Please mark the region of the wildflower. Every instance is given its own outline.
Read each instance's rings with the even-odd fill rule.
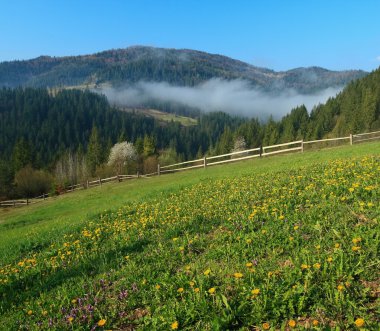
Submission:
[[[310,268],[309,267],[309,265],[305,264],[301,264],[301,268],[302,270]]]
[[[212,289],[211,287],[208,291],[209,294],[214,294],[216,290],[213,286]]]
[[[158,283],[155,287],[158,291],[161,287]]]
[[[270,324],[266,322],[262,324],[263,329],[265,330],[269,330],[270,328]]]
[[[288,323],[289,327],[294,328],[296,325],[296,321],[294,320],[290,320]]]
[[[253,265],[253,263],[249,262],[247,264],[246,262],[246,267],[249,268],[251,268]]]
[[[320,245],[316,245],[315,248],[318,250],[320,250],[321,246]]]
[[[195,284],[195,282],[194,281],[190,281],[189,284],[192,288]]]
[[[266,234],[267,231],[266,230],[262,230],[261,232],[262,234]]]
[[[190,270],[190,266],[188,264],[186,267],[185,265],[185,270],[188,270],[186,271]]]
[[[43,312],[42,310],[42,315],[45,316],[49,313],[45,310]]]
[[[129,255],[128,255],[124,257],[127,261],[129,259]]]
[[[179,293],[183,293],[184,291],[185,290],[181,287],[182,288],[178,288],[177,292]]]
[[[330,264],[333,260],[332,257],[328,257],[327,260]]]
[[[340,248],[340,244],[339,243],[335,243],[334,247],[337,249]]]
[[[257,289],[254,289],[250,292],[254,295],[258,295],[260,293],[260,289],[256,288]]]
[[[314,326],[318,326],[319,325],[319,321],[315,319],[312,321],[312,325]]]
[[[352,187],[348,189],[350,190],[348,191],[353,192],[354,190],[354,188]]]
[[[76,299],[72,299],[71,302],[73,304],[74,304],[78,301]]]
[[[238,279],[243,277],[243,274],[238,272],[236,272],[235,274],[234,272],[234,277]]]
[[[360,242],[361,242],[361,238],[359,237],[357,238],[353,238],[352,241],[354,245],[355,245]]]
[[[299,226],[297,224],[295,227],[294,225],[294,230],[298,230]]]
[[[171,329],[174,330],[178,329],[179,323],[176,321],[171,324]]]
[[[28,315],[32,315],[33,313],[33,311],[32,310],[28,310],[27,313]]]
[[[208,270],[204,271],[204,275],[207,276],[211,273],[211,270],[210,269],[206,269]]]
[[[316,263],[312,266],[316,269],[320,269],[321,265],[320,263]]]
[[[362,248],[359,246],[352,246],[352,251],[355,251],[353,252],[358,251]]]
[[[106,324],[106,320],[104,319],[102,319],[98,321],[97,325],[100,326],[104,326]]]
[[[70,315],[67,319],[70,324],[74,319],[75,318],[71,316]]]
[[[247,239],[246,242],[248,244],[250,244],[252,241],[252,239]]]
[[[280,215],[279,218],[279,220],[283,220],[285,217],[282,215]]]
[[[355,325],[358,327],[362,327],[365,323],[364,319],[360,318],[359,318],[355,320]]]
[[[291,241],[295,240],[294,239],[294,237],[290,236],[289,239]]]
[[[338,285],[337,289],[339,290],[337,291],[341,291],[340,292],[344,290],[346,288],[344,286],[340,284],[341,285]]]
[[[198,288],[194,288],[194,292],[199,293],[200,289]]]

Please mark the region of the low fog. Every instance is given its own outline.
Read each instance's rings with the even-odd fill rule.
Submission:
[[[174,102],[199,109],[205,112],[217,111],[221,111],[233,114],[266,119],[271,115],[276,119],[280,118],[291,111],[292,108],[304,104],[309,111],[316,105],[320,103],[324,103],[328,98],[336,95],[343,88],[329,88],[314,94],[307,95],[298,93],[294,90],[290,89],[285,89],[278,93],[267,93],[251,87],[248,81],[240,80],[236,80],[230,81],[218,79],[212,79],[195,87],[174,86],[164,82],[160,83],[144,82],[140,82],[132,87],[128,87],[121,89],[105,88],[97,91],[106,95],[110,102],[115,104],[133,107],[138,107],[143,106],[148,100],[156,100],[162,102]]]

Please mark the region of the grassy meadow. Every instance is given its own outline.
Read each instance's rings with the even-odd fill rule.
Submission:
[[[152,178],[107,185],[58,197],[30,206],[0,211],[0,330],[277,330],[304,329],[327,330],[377,330],[380,322],[380,263],[379,254],[380,232],[380,143],[376,142],[327,150],[259,159]]]

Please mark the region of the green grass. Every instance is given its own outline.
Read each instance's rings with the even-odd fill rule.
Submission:
[[[375,294],[378,289],[379,207],[380,143],[369,143],[355,146],[255,160],[103,186],[62,196],[30,206],[0,212],[0,313],[5,329],[89,329],[101,319],[106,319],[105,329],[141,328],[148,330],[168,330],[176,320],[180,329],[198,330],[262,328],[264,322],[275,328],[285,328],[292,318],[301,329],[316,320],[321,328],[355,328],[354,321],[362,317],[369,329],[377,325],[378,299]],[[259,294],[250,293],[258,288]],[[215,293],[208,292],[215,287]]]

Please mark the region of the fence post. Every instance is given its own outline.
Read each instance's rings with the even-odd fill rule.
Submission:
[[[26,201],[26,205],[30,204],[29,203],[29,199],[27,197]]]
[[[13,201],[13,205],[15,208],[16,204],[16,201],[14,199]]]
[[[354,135],[350,134],[350,145],[353,145],[353,136]]]
[[[301,143],[301,151],[303,154],[304,150],[304,141],[302,138]]]
[[[160,164],[157,165],[157,171],[159,177],[160,175]]]
[[[204,162],[204,168],[208,167],[207,166],[207,159],[205,155],[203,160]]]
[[[102,186],[102,182],[100,176],[99,179],[99,185]]]
[[[260,157],[262,157],[263,152],[263,148],[261,144],[260,149]]]
[[[139,171],[137,171],[137,178],[141,177],[140,176]]]
[[[86,185],[87,190],[89,187],[89,180],[87,180]]]

